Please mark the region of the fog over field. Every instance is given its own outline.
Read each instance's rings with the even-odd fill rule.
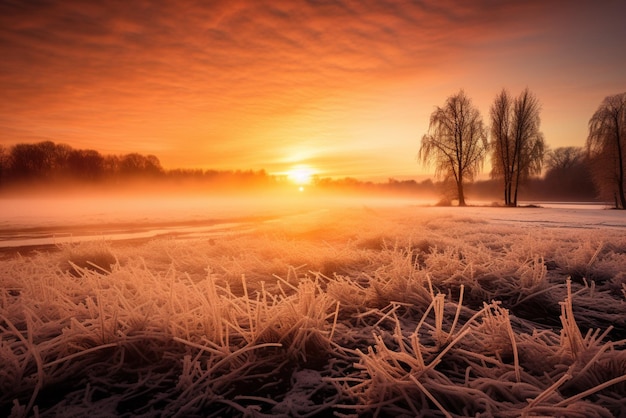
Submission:
[[[96,195],[88,197],[79,194],[60,198],[42,195],[0,198],[0,247],[11,247],[73,243],[93,239],[116,240],[138,238],[148,238],[163,235],[201,235],[205,233],[213,234],[215,230],[233,229],[254,227],[258,222],[274,220],[284,216],[330,209],[340,207],[392,207],[402,205],[425,205],[433,201],[402,197],[378,197],[322,195],[312,195],[294,189],[290,193],[273,192],[227,195],[172,194],[132,195]]]
[[[418,199],[405,196],[383,197],[357,195],[349,196],[340,196],[329,194],[292,193],[276,192],[217,196],[193,194],[111,195],[94,195],[89,197],[79,194],[59,198],[44,195],[0,197],[0,248],[72,243],[97,239],[114,240],[149,238],[164,235],[202,235],[239,227],[249,227],[260,221],[270,221],[287,215],[328,210],[339,207],[365,207],[382,208],[403,206],[426,207],[435,203],[435,199]],[[621,224],[623,216],[618,212],[597,210],[605,208],[604,204],[585,202],[538,202],[544,210],[536,208],[532,210],[490,207],[490,202],[476,200],[469,203],[477,206],[461,211],[456,208],[439,207],[429,209],[441,213],[459,213],[490,217],[496,220],[515,222],[557,222],[566,226],[570,223],[584,225],[589,223],[613,225]],[[565,209],[563,213],[550,209]]]
[[[301,193],[286,197],[224,198],[80,198],[2,200],[0,275],[0,415],[5,416],[319,416],[525,416],[612,417],[626,412],[626,220],[621,212],[583,205],[553,205],[549,207],[436,207],[412,200],[320,199]]]

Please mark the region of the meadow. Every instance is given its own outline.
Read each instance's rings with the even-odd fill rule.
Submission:
[[[583,211],[533,208],[451,208],[357,205],[305,211],[247,224],[245,228],[203,236],[170,236],[131,242],[99,239],[24,252],[14,251],[0,258],[0,416],[76,417],[333,416],[513,417],[526,416],[606,417],[626,415],[626,220],[621,212],[604,210]]]

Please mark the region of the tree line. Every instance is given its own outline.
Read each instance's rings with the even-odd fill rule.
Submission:
[[[490,128],[485,127],[479,112],[462,90],[447,99],[444,106],[436,108],[430,119],[429,132],[423,136],[418,156],[425,163],[434,163],[438,182],[388,179],[386,183],[363,182],[352,178],[337,179],[315,178],[312,185],[316,188],[341,192],[383,193],[429,195],[437,192],[444,195],[443,201],[457,199],[460,205],[465,205],[465,187],[482,199],[492,198],[497,187],[506,205],[517,206],[521,185],[526,185],[525,195],[527,199],[572,199],[587,200],[594,197],[613,202],[618,209],[626,207],[624,175],[626,152],[626,93],[607,97],[589,121],[589,133],[585,147],[566,147],[549,150],[540,129],[540,105],[537,99],[527,88],[515,98],[504,90],[497,95],[490,109]],[[68,145],[45,141],[32,144],[16,144],[9,148],[0,145],[0,187],[29,184],[54,184],[69,181],[85,184],[105,183],[124,184],[134,179],[161,180],[172,182],[229,187],[283,187],[289,183],[286,176],[270,175],[264,171],[177,169],[165,170],[156,156],[133,153],[122,155],[104,155],[93,149],[75,149]],[[473,182],[489,155],[492,163],[491,181]]]
[[[542,172],[545,163],[549,166],[544,181],[563,181],[563,176],[574,175],[572,179],[579,185],[590,186],[592,181],[601,199],[614,202],[616,208],[626,209],[625,183],[626,153],[626,93],[606,97],[589,121],[589,132],[584,150],[567,146],[549,152],[540,128],[540,103],[534,94],[527,87],[515,98],[505,89],[497,94],[489,111],[490,127],[486,127],[478,110],[463,90],[449,97],[443,106],[436,108],[431,115],[428,132],[422,137],[418,158],[425,164],[434,164],[435,176],[454,185],[459,205],[465,206],[465,185],[472,182],[482,168],[486,157],[491,156],[491,178],[500,183],[505,206],[517,206],[520,186]]]
[[[157,187],[164,184],[211,190],[229,188],[277,188],[292,187],[287,177],[268,174],[265,170],[238,170],[164,169],[156,156],[133,153],[122,155],[104,155],[95,150],[87,149],[74,149],[67,145],[46,141],[32,144],[18,144],[8,148],[0,146],[0,187],[9,188],[13,185],[21,186],[37,184],[65,186],[69,182],[90,185],[105,185],[122,186],[135,180],[146,180]],[[594,184],[590,180],[590,170],[584,148],[566,147],[547,151],[545,159],[546,170],[543,177],[530,179],[526,182],[525,199],[554,199],[583,201],[593,199],[597,194]],[[388,179],[384,182],[363,181],[355,178],[334,178],[314,176],[310,189],[341,194],[404,195],[425,198],[443,195],[442,204],[456,197],[448,194],[450,183],[446,180],[433,182],[430,178],[424,181]],[[501,194],[497,180],[474,181],[467,185],[472,195],[482,200],[497,200]]]
[[[75,149],[65,144],[46,141],[32,144],[20,143],[8,148],[0,145],[0,189],[37,185],[65,187],[68,183],[92,186],[109,185],[124,187],[136,180],[143,186],[148,182],[156,187],[164,185],[181,186],[182,188],[220,190],[260,189],[294,187],[286,175],[271,175],[264,170],[164,169],[157,156],[132,153],[121,155],[106,155],[92,149]],[[383,183],[364,181],[348,177],[337,179],[315,176],[312,181],[311,188],[344,194],[350,193],[371,194],[433,195],[439,187],[430,180],[422,181],[389,179]]]
[[[135,176],[152,177],[162,175],[164,171],[158,158],[153,155],[143,155],[136,153],[132,153],[124,155],[103,155],[96,150],[88,149],[75,149],[65,144],[57,144],[51,141],[45,141],[31,144],[25,143],[17,144],[9,148],[0,147],[0,178],[4,184],[9,183],[22,183],[36,181],[51,181],[67,179],[79,179],[83,181],[96,181],[123,176]]]
[[[20,143],[7,148],[0,145],[0,186],[6,187],[38,184],[51,185],[64,185],[69,182],[89,185],[102,184],[124,185],[135,180],[140,181],[180,183],[215,184],[219,183],[256,186],[274,183],[278,180],[263,170],[234,170],[164,169],[157,156],[132,153],[120,155],[104,154],[92,149],[75,149],[66,144],[44,141],[37,143]]]
[[[21,143],[8,148],[0,145],[0,189],[36,185],[65,187],[68,183],[93,186],[106,185],[123,186],[136,180],[145,185],[146,181],[155,186],[168,185],[205,189],[236,189],[275,188],[294,187],[286,175],[271,175],[264,170],[164,169],[157,156],[132,153],[121,155],[106,155],[92,149],[75,149],[65,144],[45,141],[31,144]],[[440,186],[434,183],[430,179],[420,182],[412,180],[398,180],[391,178],[386,182],[376,183],[348,177],[336,179],[325,177],[313,176],[311,188],[343,194],[375,194],[434,195]]]

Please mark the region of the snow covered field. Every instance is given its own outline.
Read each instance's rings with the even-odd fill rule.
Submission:
[[[129,207],[127,211],[97,203],[78,214],[68,205],[31,212],[13,203],[0,221],[5,244],[19,239],[20,230],[37,227],[36,233],[91,231],[97,240],[54,246],[25,254],[8,252],[0,260],[0,416],[333,416],[608,416],[626,414],[626,217],[623,212],[597,209],[569,208],[422,207],[406,202],[359,201],[327,202],[297,197],[275,204],[231,202],[233,206],[207,208],[207,202]],[[144,226],[167,231],[135,241],[116,240],[115,230],[121,225],[135,233]]]
[[[153,238],[163,236],[187,237],[222,234],[227,230],[248,229],[263,220],[267,221],[294,214],[346,207],[365,207],[380,208],[418,206],[426,206],[432,202],[407,199],[327,198],[296,195],[290,197],[257,195],[252,197],[233,196],[219,197],[181,196],[165,198],[160,196],[144,197],[127,197],[11,198],[0,199],[0,249],[30,246],[54,245],[104,239],[110,241]],[[502,209],[478,206],[465,208],[461,211],[457,208],[420,208],[424,213],[435,212],[441,214],[472,216],[510,224],[526,223],[544,226],[581,227],[624,227],[624,216],[619,212],[603,210],[604,205],[584,204],[543,203],[541,208]],[[475,203],[484,206],[482,202]]]

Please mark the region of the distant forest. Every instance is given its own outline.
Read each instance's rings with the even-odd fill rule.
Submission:
[[[268,174],[265,170],[234,170],[164,169],[156,156],[133,153],[122,155],[104,155],[93,149],[75,149],[68,145],[47,141],[33,144],[17,144],[7,148],[0,146],[0,192],[29,187],[63,188],[69,185],[122,188],[127,185],[137,184],[158,186],[167,185],[206,191],[244,190],[294,187],[287,177]],[[597,201],[597,192],[591,179],[589,168],[582,148],[568,147],[549,151],[547,155],[546,168],[542,176],[529,178],[520,190],[522,200],[566,201]],[[421,198],[441,197],[441,203],[454,200],[454,185],[442,182],[389,179],[385,182],[372,182],[349,178],[334,179],[326,177],[314,177],[310,189],[348,194],[380,194],[410,196]],[[501,201],[501,184],[496,180],[481,180],[466,185],[469,199]]]

